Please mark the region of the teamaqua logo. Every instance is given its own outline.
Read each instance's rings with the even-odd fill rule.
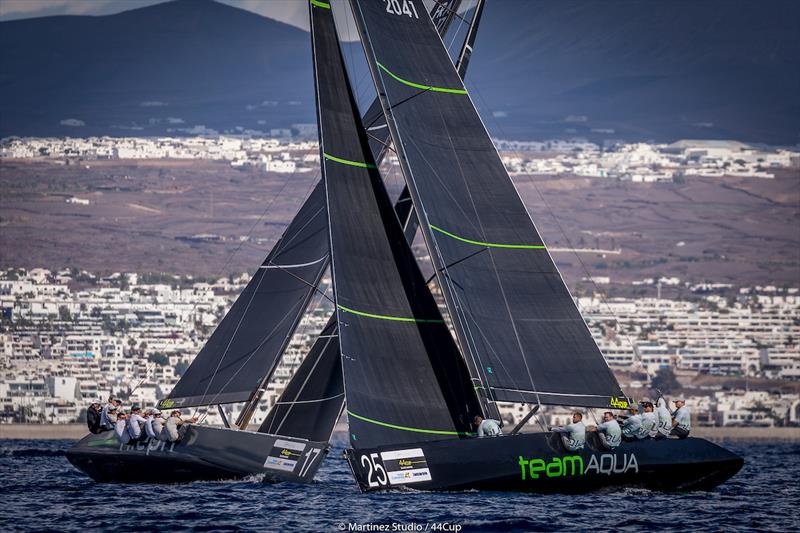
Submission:
[[[578,455],[555,457],[547,462],[543,459],[537,458],[526,459],[519,455],[519,462],[521,470],[521,480],[538,479],[543,475],[549,478],[586,475],[591,473],[609,475],[626,473],[631,470],[635,473],[639,471],[638,462],[634,454],[624,454],[620,455],[610,454],[601,454],[599,455],[591,455],[587,465],[582,457]]]

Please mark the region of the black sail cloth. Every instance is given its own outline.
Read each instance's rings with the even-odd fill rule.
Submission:
[[[461,343],[494,400],[608,407],[624,395],[602,356],[534,226],[428,16],[417,9],[415,13],[397,12],[393,3],[370,0],[351,0],[356,21],[404,174]]]
[[[337,332],[335,313],[315,342],[297,372],[292,378],[276,404],[270,411],[258,431],[268,433],[285,435],[317,441],[323,441],[328,439],[344,405],[344,398],[341,365],[339,359],[339,344],[335,336]],[[380,162],[386,153],[389,136],[380,102],[376,99],[364,116],[363,122],[372,125],[369,140],[370,149],[376,161]],[[410,244],[417,230],[416,219],[413,215],[413,205],[406,187],[395,205],[395,212],[404,229],[406,239]],[[434,12],[439,14],[437,28],[442,35],[446,33],[450,23],[461,2],[457,0],[450,0],[434,6]],[[470,37],[464,42],[464,47],[472,46],[476,29],[474,25]],[[320,183],[319,187],[324,189],[324,184]]]
[[[324,189],[318,185],[314,190],[285,232],[169,395],[158,404],[163,408],[230,403],[248,401],[261,385],[272,373],[305,311],[311,297],[328,263],[329,244]]]
[[[355,448],[368,448],[383,444],[399,444],[458,437],[470,430],[469,417],[478,407],[463,361],[426,285],[404,236],[372,158],[344,67],[331,11],[319,2],[313,2],[311,24],[323,177],[327,193],[333,276],[351,444]]]
[[[312,192],[282,237],[171,393],[160,405],[164,408],[249,401],[256,398],[257,390],[274,371],[323,273],[329,265],[324,185],[321,181]],[[384,156],[389,137],[380,103],[375,100],[366,115],[373,128],[370,139],[370,148],[378,163]],[[436,4],[432,11],[438,15],[437,28],[444,36],[462,0],[448,0]],[[411,240],[416,232],[416,219],[412,217],[411,203],[405,190],[397,206],[397,211]],[[322,344],[328,350],[338,350],[338,343],[328,344],[323,337]],[[329,377],[313,375],[309,380],[327,383]],[[330,354],[317,353],[320,357],[329,358]]]
[[[332,320],[324,329],[295,373],[278,401],[270,411],[260,427],[259,432],[303,438],[313,441],[324,442],[328,440],[341,413],[344,402],[344,394],[341,363],[336,332],[336,321]]]

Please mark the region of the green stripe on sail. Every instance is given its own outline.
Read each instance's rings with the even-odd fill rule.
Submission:
[[[375,165],[362,162],[354,161],[349,160],[333,156],[323,152],[325,159],[329,160],[343,164],[357,167],[362,168],[369,168],[373,169],[377,167]]]
[[[547,249],[544,245],[507,244],[491,243],[467,239],[456,235],[434,225],[430,224],[429,227],[434,230],[454,239],[466,243],[480,246],[496,248],[519,249]]]
[[[326,3],[319,0],[310,0],[310,3],[315,6],[327,9],[330,9],[331,7],[329,3]]]
[[[390,428],[405,431],[420,433],[443,435],[461,436],[462,435],[475,435],[472,433],[466,433],[453,431],[435,430],[416,428],[401,426],[375,420],[356,414],[349,410],[347,410],[348,415],[363,421]]]
[[[380,62],[376,62],[380,69],[384,71],[393,78],[399,82],[411,87],[428,91],[458,94],[467,94],[467,91],[463,89],[455,89],[430,86],[419,84],[402,79],[393,73],[384,66]]]
[[[337,304],[338,308],[344,311],[361,316],[378,319],[405,322],[428,323],[444,323],[444,320],[438,319],[421,319],[410,317],[401,317],[368,313],[359,311]]]

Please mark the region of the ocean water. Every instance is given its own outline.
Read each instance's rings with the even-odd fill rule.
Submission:
[[[359,492],[342,457],[344,441],[337,441],[317,476],[318,482],[308,485],[288,484],[266,485],[254,479],[234,482],[200,482],[178,485],[97,484],[74,469],[63,456],[71,441],[0,441],[0,532],[19,531],[278,531],[376,531],[375,524],[385,524],[389,531],[493,531],[512,532],[547,531],[671,531],[685,533],[700,531],[800,531],[800,443],[728,443],[724,445],[745,457],[747,464],[737,476],[712,492],[669,494],[638,490],[624,490],[577,496],[487,492],[431,493],[408,491],[364,495]]]

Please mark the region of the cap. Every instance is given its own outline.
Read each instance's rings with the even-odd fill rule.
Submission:
[[[116,411],[117,409],[117,407],[112,405],[108,409],[108,411]]]

